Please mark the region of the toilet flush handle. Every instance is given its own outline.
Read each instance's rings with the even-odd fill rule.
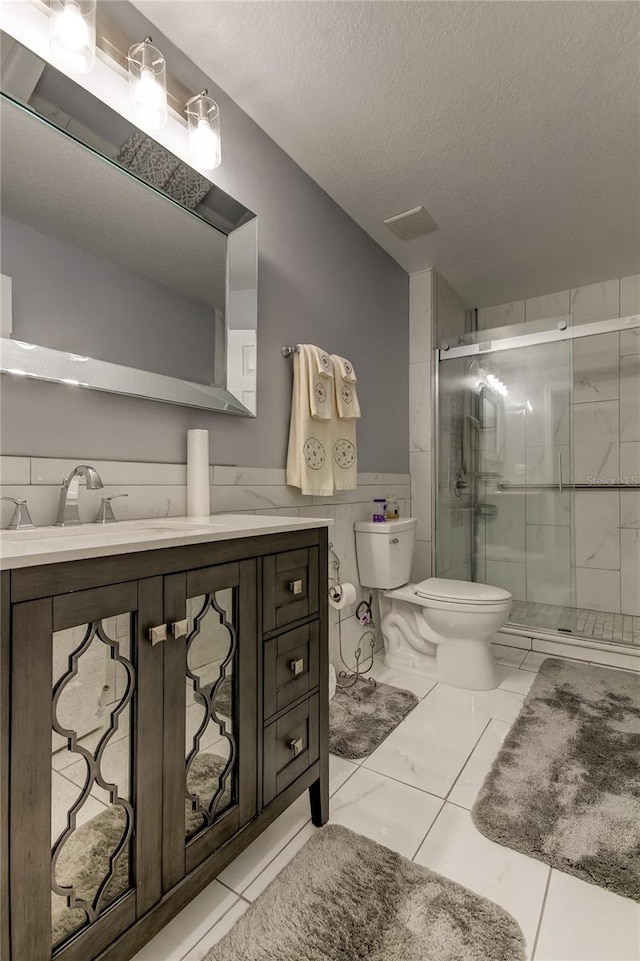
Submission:
[[[393,537],[395,538],[390,538],[389,543],[393,545],[398,544],[399,542],[399,538],[397,537]]]

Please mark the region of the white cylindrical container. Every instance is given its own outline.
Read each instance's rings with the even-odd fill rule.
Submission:
[[[187,516],[209,517],[210,513],[209,464],[209,431],[202,429],[192,429],[187,431]]]

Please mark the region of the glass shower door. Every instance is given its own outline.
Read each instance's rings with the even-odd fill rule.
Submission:
[[[485,354],[477,362],[472,376],[477,378],[478,434],[478,498],[475,513],[476,578],[509,590],[515,600],[537,605],[573,606],[576,598],[572,566],[572,494],[562,488],[572,480],[570,438],[571,344],[565,342],[530,346],[502,352]]]
[[[509,590],[514,599],[510,621],[532,628],[578,634],[619,643],[636,643],[640,633],[640,595],[637,578],[640,538],[637,533],[640,477],[633,468],[635,447],[640,439],[640,352],[640,316],[573,324],[569,316],[465,335],[453,346],[440,348],[438,359],[438,466],[436,552],[436,575],[486,582]]]

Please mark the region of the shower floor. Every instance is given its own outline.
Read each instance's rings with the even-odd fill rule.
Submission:
[[[640,646],[640,616],[627,615],[558,606],[522,601],[514,601],[508,623],[520,627],[559,631],[566,634],[624,645]]]

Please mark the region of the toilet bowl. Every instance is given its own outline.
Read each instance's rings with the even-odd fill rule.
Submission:
[[[385,645],[385,663],[397,669],[411,669],[433,676],[446,683],[473,690],[494,689],[499,683],[491,648],[491,639],[506,621],[510,610],[511,595],[506,591],[486,585],[440,578],[430,578],[416,585],[408,584],[398,589],[380,593],[381,626]]]
[[[503,626],[510,612],[511,596],[508,591],[490,585],[433,577],[416,584],[408,583],[416,520],[409,518],[380,524],[365,522],[355,523],[356,547],[361,584],[378,592],[386,664],[394,669],[419,672],[452,685],[473,690],[487,690],[498,686],[497,672],[491,649],[491,638]]]

